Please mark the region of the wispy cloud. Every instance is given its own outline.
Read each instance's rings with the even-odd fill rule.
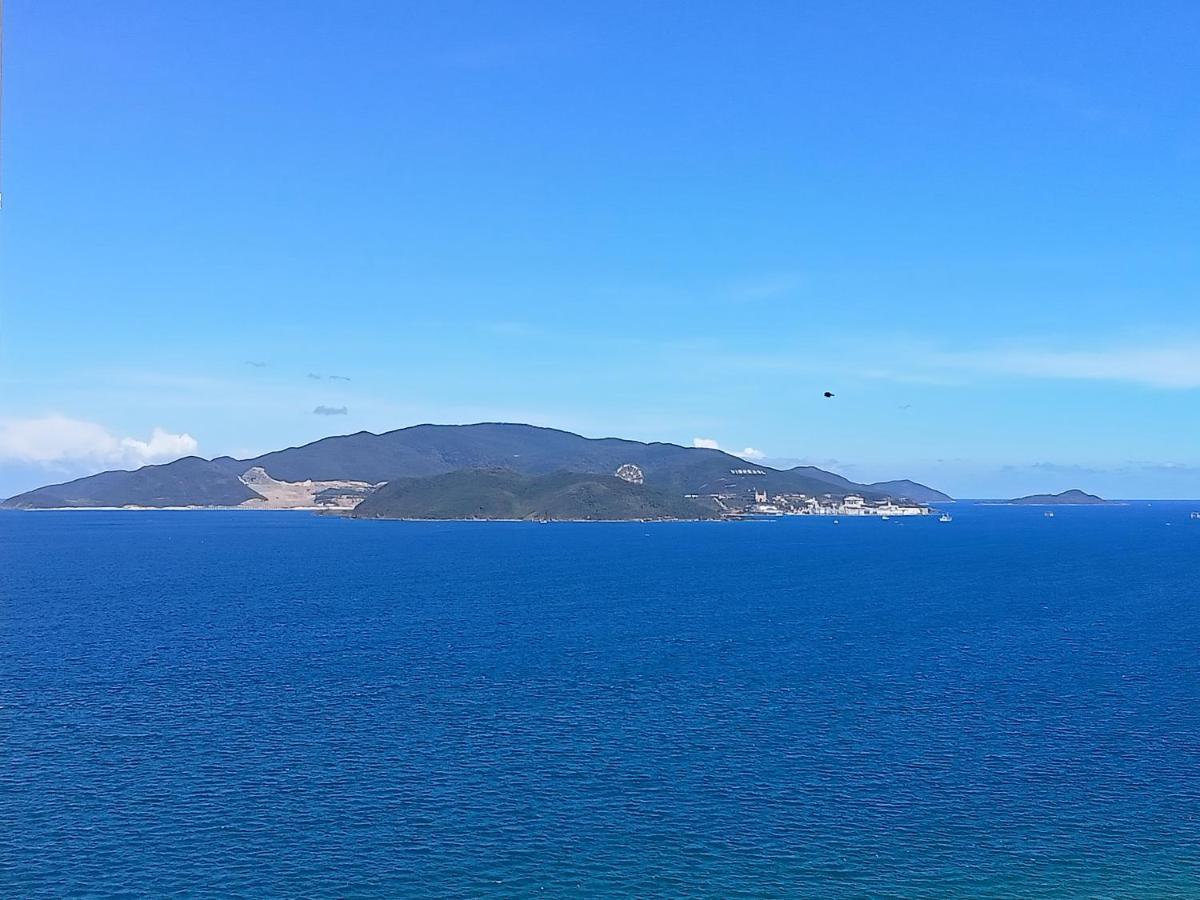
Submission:
[[[1166,462],[1129,461],[1121,471],[1135,471],[1148,474],[1159,475],[1178,478],[1200,478],[1200,465],[1186,463]]]
[[[437,53],[431,59],[436,64],[447,68],[483,72],[537,64],[542,65],[555,60],[566,60],[579,53],[579,43],[572,33],[556,29],[543,29],[524,33],[497,36],[491,39],[465,42]]]
[[[1043,346],[1015,346],[967,351],[934,353],[927,361],[940,368],[970,373],[1031,378],[1122,382],[1160,388],[1189,389],[1200,387],[1200,340],[1175,340],[1156,343],[1129,344],[1066,349]]]
[[[889,381],[902,384],[936,386],[952,386],[962,384],[964,380],[964,375],[944,372],[935,373],[907,371],[896,368],[872,368],[863,370],[858,373],[861,377],[874,380]]]
[[[1043,105],[1070,119],[1094,124],[1105,123],[1112,125],[1122,123],[1128,118],[1130,111],[1116,106],[1087,89],[1083,85],[1060,79],[1033,76],[1000,80],[1001,85],[1007,84],[1035,103]]]
[[[737,280],[730,285],[727,292],[730,298],[739,302],[755,302],[775,300],[794,294],[804,286],[804,280],[800,273],[787,271],[763,274],[752,278]]]
[[[323,405],[319,405],[312,410],[315,415],[326,416],[348,415],[348,409],[346,406],[334,407]]]
[[[487,321],[476,323],[475,327],[483,333],[497,337],[519,339],[536,338],[541,339],[554,337],[553,333],[541,325],[522,321],[510,320],[503,320],[499,321]]]
[[[1066,464],[1051,462],[1035,462],[1027,464],[1006,464],[1001,467],[1002,471],[1031,471],[1051,475],[1083,476],[1099,474],[1102,470],[1094,467],[1077,464]]]
[[[887,366],[867,365],[856,370],[847,368],[847,349],[836,341],[829,344],[827,353],[811,352],[800,355],[781,353],[710,353],[711,365],[735,370],[795,374],[814,374],[835,371],[863,378],[915,385],[958,386],[986,379],[1004,378],[1109,382],[1175,390],[1200,388],[1200,337],[1185,336],[1131,341],[1094,341],[1088,344],[1062,345],[1044,341],[1016,341],[952,350],[931,341],[902,337],[860,337],[853,359],[887,359]]]

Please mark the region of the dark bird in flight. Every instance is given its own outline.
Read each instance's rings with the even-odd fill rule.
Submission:
[[[823,395],[826,398],[832,398],[835,396],[832,392],[828,391],[825,391]]]

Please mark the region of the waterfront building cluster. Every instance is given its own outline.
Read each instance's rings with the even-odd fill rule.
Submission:
[[[791,515],[843,516],[905,517],[930,515],[933,511],[929,506],[901,500],[897,501],[890,498],[874,501],[853,494],[838,498],[828,494],[820,497],[796,493],[769,495],[765,490],[755,489],[752,502],[738,506],[735,498],[723,498],[722,503],[729,511],[730,515],[776,516]]]

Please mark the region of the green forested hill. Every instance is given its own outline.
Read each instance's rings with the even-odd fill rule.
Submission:
[[[423,478],[394,480],[367,498],[353,511],[355,517],[421,519],[541,519],[564,520],[687,519],[717,518],[717,507],[710,501],[688,499],[643,485],[631,484],[613,476],[563,472],[534,477],[506,470],[472,469]]]

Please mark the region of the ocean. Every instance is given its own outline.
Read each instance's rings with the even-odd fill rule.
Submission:
[[[803,518],[740,523],[556,524],[363,522],[294,512],[11,512],[0,514],[0,895],[19,898],[106,895],[303,897],[656,896],[767,897],[1200,897],[1200,526],[1183,503],[1056,509],[955,505],[953,522]]]

